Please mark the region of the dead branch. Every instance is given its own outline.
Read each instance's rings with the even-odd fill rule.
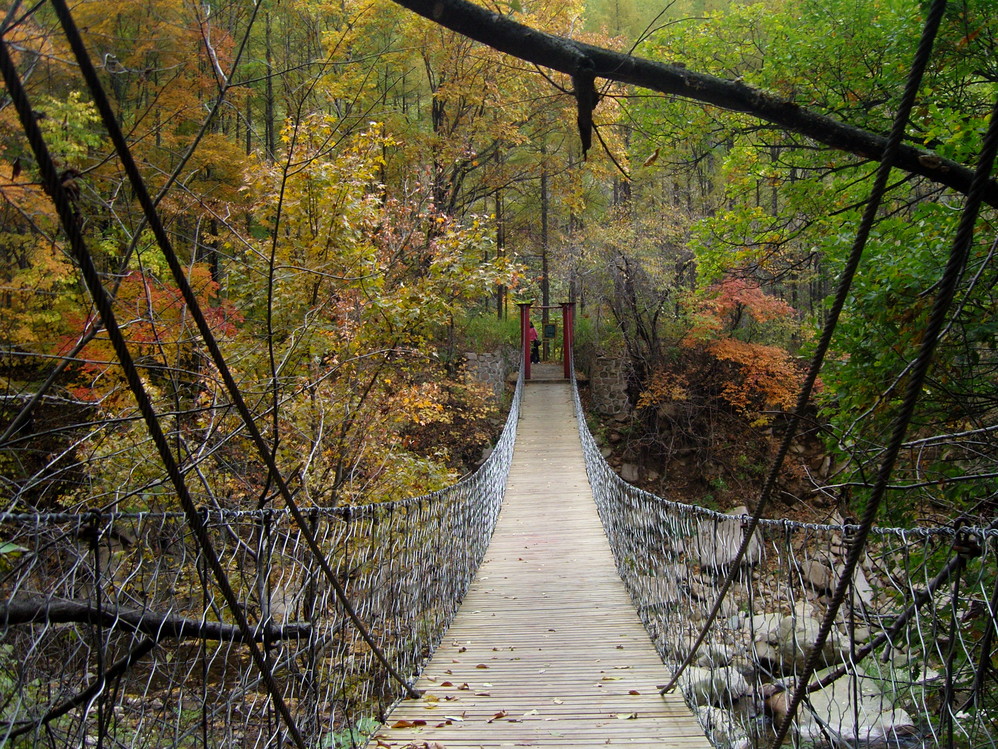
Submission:
[[[398,4],[444,27],[525,61],[556,70],[570,76],[577,76],[580,70],[590,71],[595,77],[632,85],[750,115],[800,134],[836,150],[879,161],[884,151],[886,136],[870,132],[809,110],[792,101],[747,85],[740,81],[727,80],[690,70],[681,65],[656,62],[545,33],[463,0],[393,0]],[[895,166],[965,194],[969,189],[973,173],[970,168],[926,150],[904,145],[898,151]],[[998,181],[990,179],[983,200],[989,205],[998,207]]]
[[[98,624],[108,629],[124,629],[152,636],[158,639],[192,639],[246,642],[238,626],[215,621],[203,621],[172,614],[164,614],[148,610],[116,608],[104,606],[99,609],[90,602],[32,596],[14,599],[0,607],[0,628],[35,623],[59,624],[63,623]],[[254,629],[254,642],[304,638],[310,636],[313,626],[305,621],[281,626],[271,623]]]

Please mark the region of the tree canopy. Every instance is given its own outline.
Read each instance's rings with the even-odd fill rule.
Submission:
[[[692,453],[704,498],[753,483],[770,453],[849,248],[918,42],[925,8],[907,0],[862,3],[769,0],[747,3],[678,0],[660,14],[637,2],[477,4],[447,0],[187,4],[186,2],[78,2],[72,11],[119,124],[220,343],[250,395],[278,460],[315,503],[362,501],[440,486],[474,463],[495,415],[481,391],[459,376],[460,352],[516,338],[499,322],[513,301],[563,296],[580,302],[579,362],[599,352],[627,361],[640,459],[667,462]],[[812,412],[829,467],[797,467],[812,493],[797,500],[859,507],[895,399],[908,371],[994,100],[996,23],[986,0],[968,0],[947,11]],[[4,475],[11,508],[159,503],[162,476],[67,246],[8,98],[0,111]],[[82,229],[185,469],[213,504],[269,502],[268,481],[246,458],[244,436],[136,201],[50,7],[14,3],[3,18],[2,36],[82,219]],[[993,502],[994,348],[992,235],[998,183],[988,180],[978,236],[896,486],[914,488],[897,507],[907,517],[988,512]],[[740,457],[703,426],[721,416],[753,447]]]

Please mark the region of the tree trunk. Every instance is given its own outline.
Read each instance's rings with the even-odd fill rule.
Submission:
[[[269,12],[265,14],[265,63],[267,72],[265,90],[265,145],[267,156],[270,161],[274,160],[276,151],[275,116],[273,84],[272,80],[273,70],[272,64],[271,19]]]

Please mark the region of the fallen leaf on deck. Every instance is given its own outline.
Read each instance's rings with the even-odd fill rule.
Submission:
[[[427,722],[424,720],[409,720],[403,719],[397,721],[391,725],[391,728],[409,728],[426,726]]]

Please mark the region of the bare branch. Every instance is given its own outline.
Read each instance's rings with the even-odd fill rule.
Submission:
[[[98,624],[109,629],[123,629],[142,633],[156,638],[193,639],[246,642],[238,626],[144,610],[103,607],[99,609],[90,602],[32,596],[17,598],[0,607],[0,627],[38,623],[73,623]],[[258,642],[309,637],[313,626],[307,622],[280,626],[272,623],[254,628],[253,641]]]
[[[689,70],[680,65],[656,62],[545,33],[463,0],[393,0],[398,4],[449,29],[520,59],[571,75],[591,66],[596,77],[633,85],[747,114],[803,135],[836,150],[879,161],[884,151],[886,137],[806,109],[794,102],[744,84]],[[973,172],[968,167],[923,149],[901,145],[894,166],[966,194],[969,189]],[[998,181],[990,178],[984,191],[983,202],[998,208]]]

